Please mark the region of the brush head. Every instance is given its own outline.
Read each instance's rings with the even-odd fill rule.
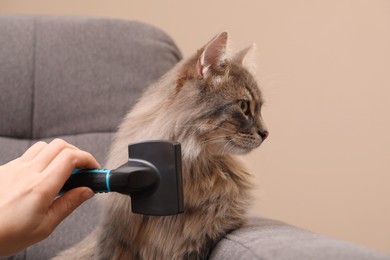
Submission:
[[[134,192],[130,194],[132,202],[132,212],[147,215],[154,215],[158,216],[165,215],[172,215],[182,213],[184,210],[183,187],[182,182],[181,148],[180,143],[167,141],[159,141],[150,141],[132,144],[128,145],[129,158],[128,165],[133,166],[143,164],[157,172],[159,180],[156,186],[144,192]]]

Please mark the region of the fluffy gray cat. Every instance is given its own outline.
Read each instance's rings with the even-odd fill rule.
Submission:
[[[182,144],[184,196],[185,210],[183,214],[160,217],[131,214],[130,197],[118,194],[107,194],[103,196],[104,210],[101,223],[94,232],[74,247],[63,252],[54,259],[206,259],[214,245],[227,233],[245,224],[245,214],[251,200],[250,191],[252,187],[251,177],[235,155],[247,153],[260,145],[269,134],[261,117],[262,95],[248,65],[253,47],[247,48],[229,58],[226,52],[228,34],[222,31],[193,56],[180,62],[156,83],[150,86],[135,106],[128,114],[120,126],[108,158],[107,168],[116,168],[127,161],[127,145],[138,141],[161,139],[178,141]]]

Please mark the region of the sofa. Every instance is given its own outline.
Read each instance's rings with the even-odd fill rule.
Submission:
[[[50,141],[55,138],[61,138],[93,154],[103,166],[105,158],[118,125],[126,113],[136,101],[146,86],[155,81],[182,58],[179,50],[172,39],[158,28],[141,22],[99,18],[2,15],[0,22],[0,165],[20,156],[30,145],[39,140]],[[274,220],[258,217],[251,217],[245,226],[228,234],[214,247],[209,259],[390,259],[390,256],[361,246],[320,235]],[[99,221],[100,206],[94,197],[74,211],[47,239],[15,255],[3,259],[49,259],[58,252],[69,247],[83,239]]]

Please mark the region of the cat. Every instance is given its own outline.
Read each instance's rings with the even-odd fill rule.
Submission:
[[[214,245],[227,233],[245,224],[245,215],[251,201],[252,178],[237,158],[236,154],[245,154],[257,147],[267,138],[268,132],[261,115],[261,108],[264,101],[253,75],[253,67],[250,62],[254,46],[249,47],[229,58],[227,51],[228,32],[221,32],[191,57],[180,62],[156,83],[149,87],[121,124],[108,157],[107,168],[116,168],[127,161],[127,144],[140,141],[161,139],[179,141],[182,147],[182,156],[184,199],[185,209],[183,214],[161,217],[140,215],[131,213],[129,197],[114,193],[103,196],[104,209],[102,221],[95,231],[73,248],[66,250],[54,259],[204,259],[208,257]]]

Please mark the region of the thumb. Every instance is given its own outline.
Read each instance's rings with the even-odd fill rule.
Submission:
[[[52,230],[68,216],[78,207],[84,202],[89,199],[94,195],[93,191],[89,188],[85,187],[80,187],[71,190],[67,192],[59,198],[54,201],[50,207],[47,215],[48,219],[47,218],[48,223],[52,228]]]

